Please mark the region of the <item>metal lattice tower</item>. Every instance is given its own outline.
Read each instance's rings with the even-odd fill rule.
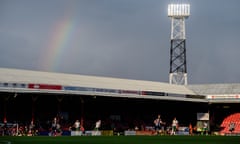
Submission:
[[[186,43],[185,24],[185,19],[189,17],[190,13],[190,5],[188,4],[169,4],[168,7],[168,15],[171,19],[171,39],[170,58],[170,64],[169,83],[172,84],[176,84],[187,85],[187,74],[186,55]]]

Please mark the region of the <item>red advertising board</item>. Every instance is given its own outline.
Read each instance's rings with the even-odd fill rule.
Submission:
[[[34,84],[30,83],[29,85],[28,83],[28,88],[33,89],[42,89],[57,90],[62,90],[62,86],[61,85],[57,85],[45,84]]]

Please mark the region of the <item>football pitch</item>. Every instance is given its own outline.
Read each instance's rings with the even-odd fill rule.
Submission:
[[[240,136],[60,136],[56,137],[44,136],[35,136],[31,137],[23,136],[0,136],[0,144],[240,144]]]

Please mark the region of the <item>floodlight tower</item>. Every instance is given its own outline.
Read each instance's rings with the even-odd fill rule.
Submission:
[[[188,4],[169,4],[168,7],[168,15],[171,19],[171,40],[170,59],[170,64],[169,83],[172,84],[176,84],[187,85],[187,75],[186,56],[186,44],[185,25],[185,19],[189,17],[190,13],[190,5]]]

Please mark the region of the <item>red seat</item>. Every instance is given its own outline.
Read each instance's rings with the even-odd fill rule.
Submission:
[[[225,118],[224,119],[222,123],[221,122],[221,127],[223,127],[223,128],[220,132],[221,134],[225,134],[229,133],[229,126],[231,122],[234,122],[235,124],[235,131],[234,129],[233,133],[240,133],[240,113],[234,113],[236,114],[232,114]]]

